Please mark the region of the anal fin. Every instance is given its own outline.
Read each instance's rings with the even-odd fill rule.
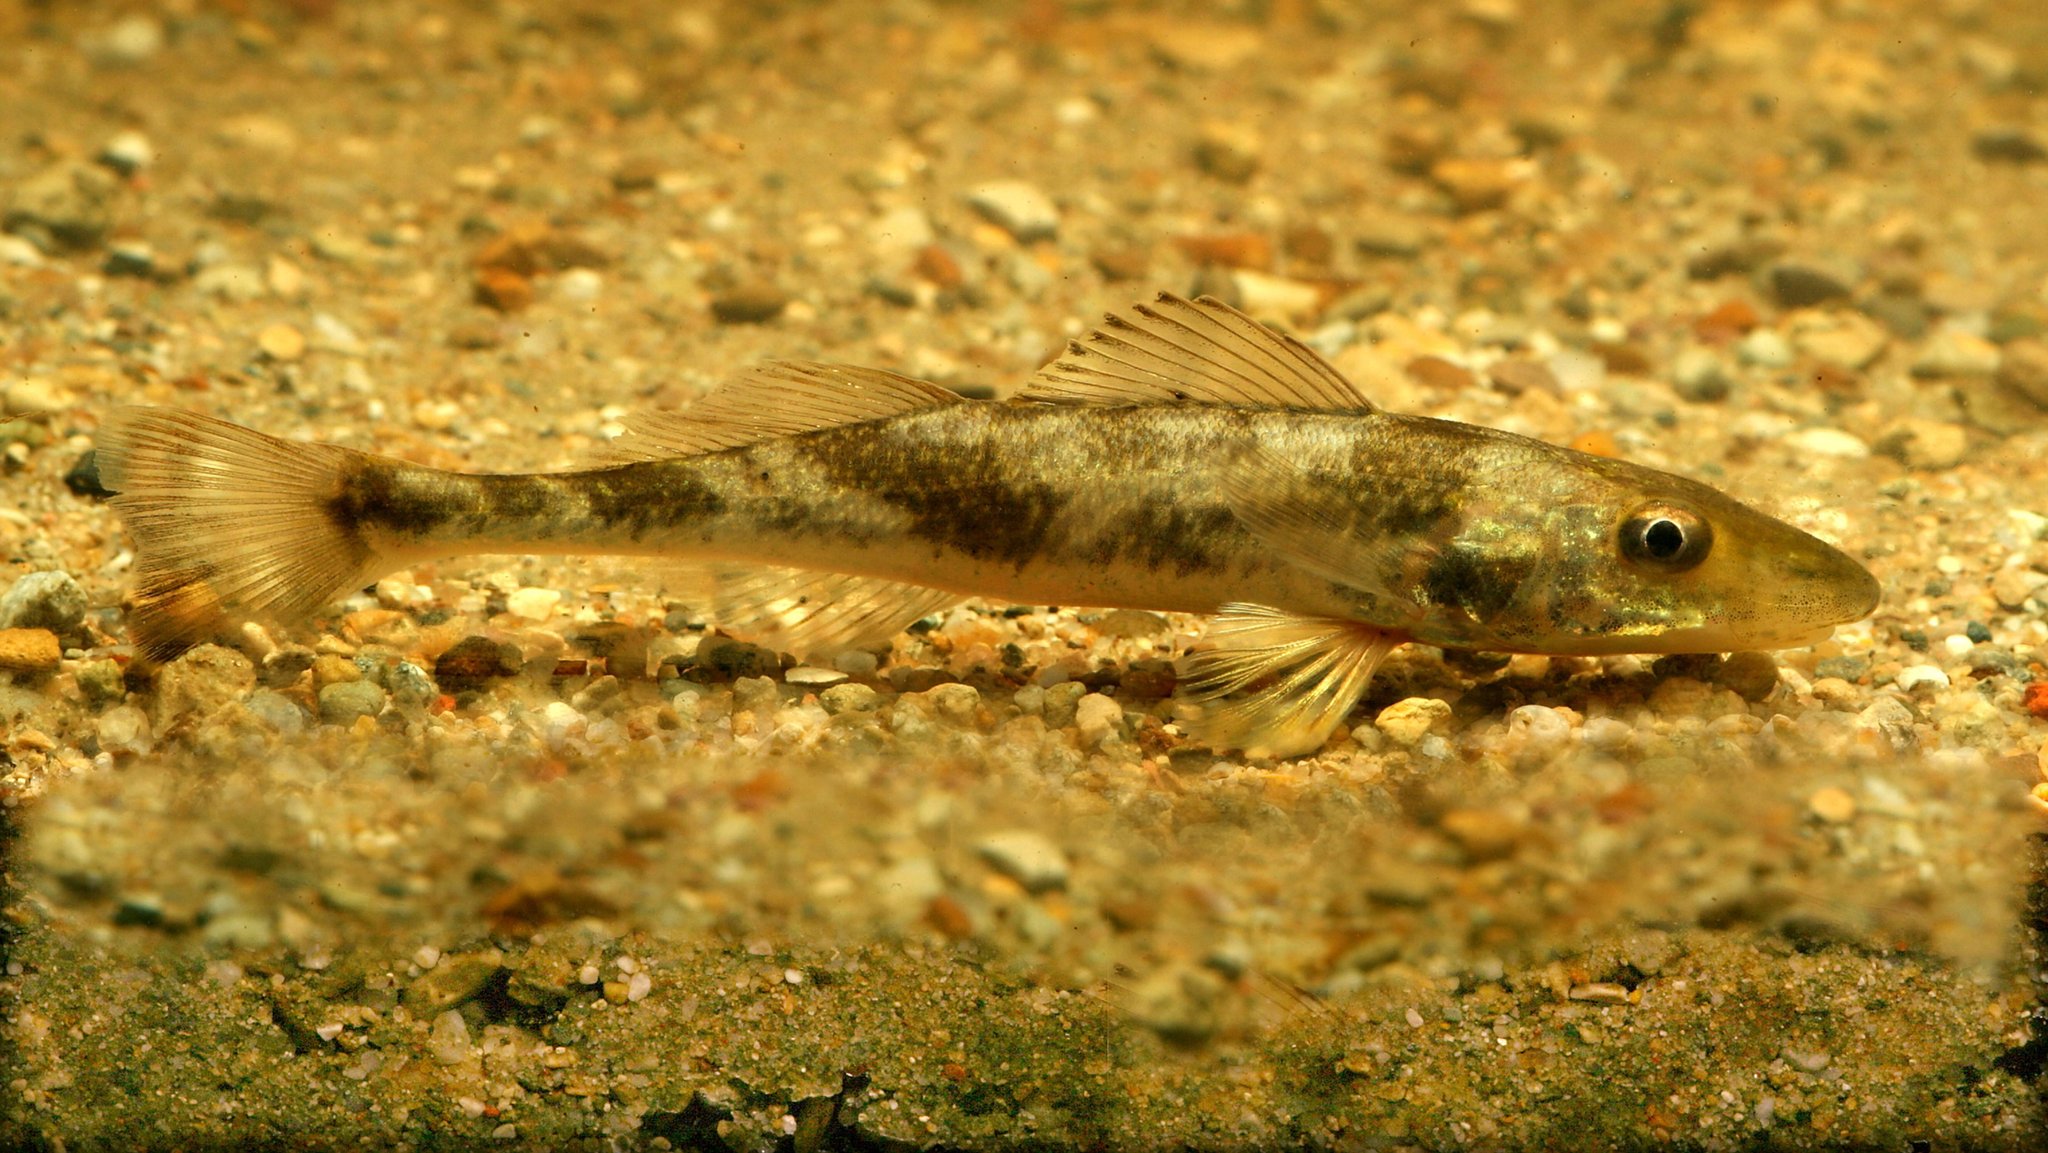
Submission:
[[[1236,603],[1224,606],[1209,628],[1208,637],[1217,647],[1191,654],[1186,660],[1188,689],[1203,711],[1194,728],[1196,736],[1218,747],[1242,749],[1252,755],[1291,756],[1317,751],[1366,690],[1379,664],[1404,639],[1398,634],[1350,620],[1299,615],[1263,605]]]
[[[965,599],[955,592],[885,579],[786,567],[721,565],[708,568],[709,608],[720,628],[764,646],[801,655],[823,655],[881,644],[920,619]]]

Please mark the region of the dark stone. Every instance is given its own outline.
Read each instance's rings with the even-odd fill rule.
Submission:
[[[487,679],[517,676],[523,665],[517,646],[495,641],[483,636],[471,636],[459,642],[441,654],[435,663],[434,678],[445,689],[456,691],[478,687]]]
[[[1845,277],[1831,270],[1811,264],[1788,262],[1774,267],[1770,274],[1770,285],[1774,296],[1782,306],[1790,308],[1811,307],[1849,296],[1852,286]]]

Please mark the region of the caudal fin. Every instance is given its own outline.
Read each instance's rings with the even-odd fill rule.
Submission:
[[[122,407],[104,420],[95,443],[99,475],[137,547],[136,580],[131,596],[130,635],[147,656],[164,660],[217,630],[230,614],[290,618],[307,614],[377,571],[379,557],[360,529],[344,515],[338,503],[347,473],[364,455],[332,445],[286,441],[204,415],[166,408]]]

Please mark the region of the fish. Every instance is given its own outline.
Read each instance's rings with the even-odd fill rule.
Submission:
[[[802,655],[881,645],[916,621],[966,599],[1204,614],[1204,639],[1182,658],[1188,732],[1216,748],[1283,758],[1321,749],[1397,646],[1561,655],[1731,652],[1808,646],[1874,611],[1880,585],[1861,564],[1833,546],[1695,480],[1482,426],[1382,410],[1310,346],[1215,299],[1165,294],[1110,314],[1005,401],[982,401],[880,368],[774,360],[747,368],[689,407],[637,415],[589,468],[550,474],[449,472],[326,443],[289,441],[192,411],[134,406],[111,411],[96,436],[99,473],[136,547],[129,630],[145,655],[173,655],[238,616],[293,620],[378,577],[422,562],[479,554],[617,554],[662,557],[709,575],[712,616],[728,633]]]

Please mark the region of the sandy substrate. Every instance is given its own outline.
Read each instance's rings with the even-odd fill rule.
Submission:
[[[7,832],[0,1139],[8,1147],[1072,1148],[2029,1147],[2043,1140],[2043,836],[2030,803],[2048,711],[2048,409],[2048,16],[2001,4],[1272,4],[1234,6],[231,3],[0,5],[0,799]],[[1814,649],[1730,658],[1501,659],[1405,650],[1322,754],[1281,763],[1215,755],[1180,734],[1171,666],[1198,619],[972,603],[823,669],[719,638],[660,567],[504,557],[397,573],[306,622],[249,628],[152,671],[133,663],[120,602],[133,554],[81,463],[110,404],[166,403],[447,467],[547,470],[584,463],[634,408],[678,405],[762,356],[851,360],[1001,397],[1101,312],[1159,290],[1214,293],[1305,337],[1389,408],[1495,425],[1699,477],[1842,545],[1884,582],[1879,612]]]

